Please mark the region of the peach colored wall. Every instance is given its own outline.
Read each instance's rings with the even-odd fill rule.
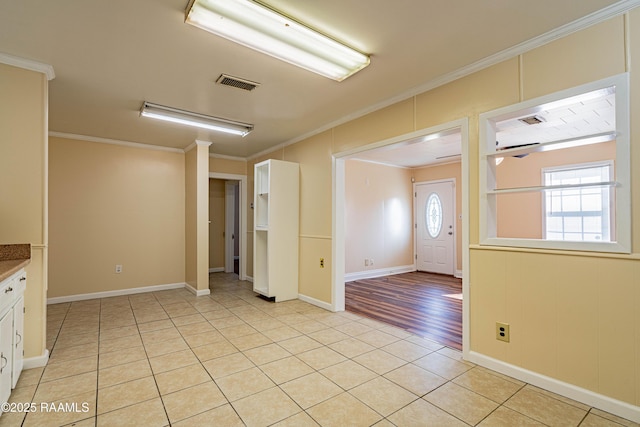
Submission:
[[[355,160],[347,160],[345,166],[345,211],[346,219],[345,254],[345,274],[413,265],[413,199],[412,195],[411,170]],[[373,259],[373,265],[365,265],[365,259]]]
[[[452,163],[421,168],[412,169],[412,174],[416,183],[430,181],[449,179],[455,179],[456,187],[456,210],[455,214],[456,222],[456,270],[462,272],[462,238],[463,232],[461,214],[462,216],[462,189],[461,162]]]
[[[45,74],[0,64],[0,141],[0,225],[0,244],[31,243],[31,263],[26,267],[27,281],[25,296],[24,354],[26,358],[44,356],[46,341],[46,303],[48,266],[47,163],[47,146],[48,82]]]
[[[220,179],[209,179],[209,264],[209,268],[224,268],[225,264],[225,242],[224,238],[225,224],[225,181]]]
[[[57,297],[157,285],[184,283],[184,154],[50,137],[49,168],[50,198],[49,208],[50,240],[49,297]],[[115,274],[115,264],[123,265],[123,273]]]
[[[608,142],[569,149],[535,153],[529,155],[523,158],[507,157],[497,168],[497,182],[499,188],[532,187],[542,185],[542,168],[607,160],[615,160],[615,142]],[[527,238],[542,239],[543,207],[542,202],[544,194],[536,192],[528,193],[514,193],[500,196],[497,200],[498,218],[497,237]]]

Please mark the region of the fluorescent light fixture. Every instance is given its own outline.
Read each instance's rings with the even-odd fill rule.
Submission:
[[[245,46],[337,81],[341,81],[367,66],[371,62],[368,56],[313,30],[291,18],[282,14],[259,2],[250,0],[190,0],[186,10],[185,22]]]
[[[253,130],[253,125],[229,120],[191,112],[173,108],[151,103],[145,101],[140,111],[141,116],[157,119],[179,124],[232,134],[237,135],[244,136]]]

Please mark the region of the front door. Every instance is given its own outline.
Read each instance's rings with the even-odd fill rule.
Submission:
[[[455,185],[454,181],[439,181],[437,182],[416,184],[415,198],[416,202],[416,252],[417,270],[450,275],[454,275],[454,234],[455,230],[454,225],[455,209],[454,201]]]

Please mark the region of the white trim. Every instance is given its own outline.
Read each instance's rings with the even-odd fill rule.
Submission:
[[[329,311],[334,311],[333,309],[333,305],[329,303],[301,294],[298,294],[298,299]]]
[[[204,146],[208,147],[212,145],[212,141],[208,141],[200,140],[196,139],[193,143],[189,145],[182,150],[185,153],[198,146]]]
[[[358,158],[354,158],[353,161],[356,161],[384,166],[389,167],[401,169],[405,169],[405,170],[417,168],[418,167],[403,166],[384,162]],[[425,166],[421,166],[419,167],[423,167]]]
[[[463,356],[466,358],[470,349],[470,306],[469,302],[470,296],[469,271],[470,255],[469,243],[470,237],[469,204],[470,184],[469,161],[469,121],[466,117],[460,121],[461,139],[461,149],[462,197],[462,231],[462,246],[461,250],[462,258],[462,278],[463,306],[462,320],[463,338],[462,346]]]
[[[412,138],[455,129],[459,129],[461,133],[462,152],[461,157],[462,181],[462,267],[463,313],[463,355],[466,355],[470,347],[469,322],[469,219],[469,168],[468,164],[469,126],[469,119],[465,117],[451,122],[399,136],[344,152],[333,154],[332,159],[332,271],[332,293],[333,311],[341,311],[334,309],[341,303],[344,311],[345,233],[344,215],[345,209],[345,177],[344,170],[346,157],[353,154],[371,149],[402,142]]]
[[[46,76],[49,81],[55,79],[55,74],[53,66],[40,62],[19,57],[12,55],[6,53],[0,52],[0,63],[1,63],[28,70],[42,73]]]
[[[236,220],[239,221],[239,212],[235,213],[235,187],[240,184],[236,181],[225,180],[224,183],[225,190],[224,207],[225,212],[224,237],[224,251],[225,255],[224,262],[224,271],[231,274],[234,270],[234,262],[235,238],[234,233]]]
[[[46,366],[49,360],[49,350],[45,348],[43,355],[34,357],[27,358],[23,359],[23,370],[24,370]]]
[[[218,154],[214,153],[210,153],[209,156],[211,158],[216,158],[230,160],[238,161],[247,162],[247,159],[242,157]]]
[[[338,158],[334,155],[332,158],[332,252],[332,281],[331,285],[332,299],[332,311],[336,312],[345,310],[345,257],[346,252],[345,245],[345,234],[346,230],[345,225],[345,202],[346,198],[345,193],[345,158]]]
[[[223,272],[225,271],[225,268],[223,267],[217,267],[213,268],[209,268],[208,272],[210,273]]]
[[[640,424],[640,406],[635,406],[580,387],[510,364],[476,352],[469,352],[465,357],[465,359],[482,366],[552,392],[559,394],[577,401],[635,422]]]
[[[463,276],[463,271],[461,270],[456,269],[454,273],[454,277],[458,278],[462,278]]]
[[[253,277],[249,276],[245,276],[244,280],[249,282],[253,283],[254,281]]]
[[[123,146],[134,148],[179,153],[183,154],[185,150],[176,148],[147,144],[105,138],[83,135],[50,131],[49,132],[49,136],[54,137],[100,143]]]
[[[248,280],[246,266],[248,258],[247,255],[247,233],[251,231],[247,231],[247,192],[248,188],[246,175],[232,174],[225,173],[209,172],[209,178],[240,181],[240,186],[239,205],[240,211],[239,215],[240,221],[239,228],[240,240],[239,244],[240,262],[239,280]]]
[[[332,122],[273,147],[247,157],[248,161],[304,140],[333,128],[389,106],[434,89],[502,62],[515,57],[556,40],[614,17],[624,14],[640,5],[640,0],[623,0],[584,17],[504,50],[434,79],[387,99],[350,114],[342,116],[339,120]]]
[[[486,112],[479,115],[479,207],[479,241],[482,245],[580,251],[631,253],[631,207],[630,130],[630,92],[629,73],[623,73],[599,80]],[[615,173],[618,183],[615,194],[615,230],[616,242],[579,242],[538,239],[506,238],[497,236],[497,198],[491,189],[496,187],[496,166],[493,158],[497,153],[494,142],[496,130],[494,125],[497,121],[518,116],[520,112],[528,110],[532,111],[539,106],[597,90],[609,88],[615,85],[616,143]]]
[[[210,295],[210,288],[198,290],[193,287],[187,283],[185,283],[185,288],[190,292],[198,297],[203,296]]]
[[[615,180],[615,167],[613,159],[575,164],[567,164],[543,167],[541,169],[541,185],[545,186],[547,175],[559,172],[571,172],[583,169],[599,169],[608,168],[608,172],[607,180],[611,182]],[[615,211],[616,207],[615,200],[615,193],[611,188],[607,188],[609,195],[607,204],[605,209],[601,195],[602,214],[606,214],[609,218],[608,225],[610,239],[615,232]],[[541,226],[542,234],[546,241],[547,229],[548,207],[546,194],[541,192]],[[600,229],[602,230],[604,224],[601,223]],[[563,224],[562,228],[564,232],[565,228]],[[601,186],[601,193],[604,189]],[[561,192],[564,189],[560,188]]]
[[[174,283],[172,284],[154,285],[142,287],[131,288],[118,290],[81,294],[72,295],[60,297],[47,298],[47,305],[54,304],[77,301],[92,299],[113,297],[150,292],[182,288],[186,287],[186,283]]]
[[[416,271],[415,265],[406,265],[404,266],[399,266],[395,267],[363,271],[351,273],[345,273],[344,278],[345,282],[356,280],[360,280],[364,279],[381,277],[386,276],[399,274],[411,272]]]

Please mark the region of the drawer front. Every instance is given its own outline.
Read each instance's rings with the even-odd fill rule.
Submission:
[[[0,317],[4,316],[6,312],[10,310],[15,301],[15,296],[18,294],[16,285],[17,281],[17,277],[12,277],[2,282],[0,286]]]

